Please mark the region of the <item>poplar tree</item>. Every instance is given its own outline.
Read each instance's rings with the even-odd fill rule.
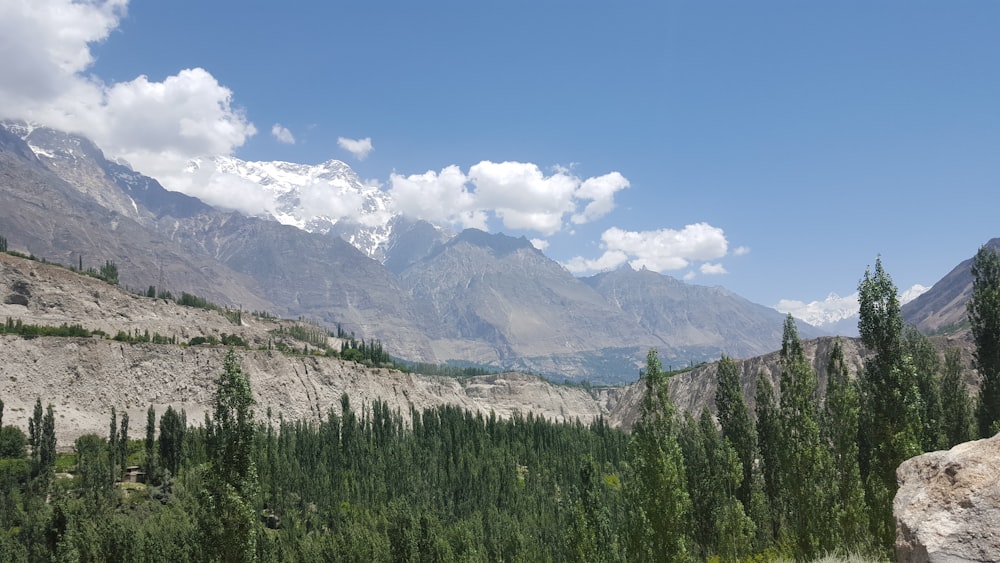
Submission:
[[[118,438],[119,440],[116,408],[112,405],[108,443],[108,463],[111,483],[118,481],[118,471],[119,465],[118,458],[120,451],[118,445]]]
[[[818,392],[816,374],[806,358],[798,334],[794,318],[789,314],[785,321],[781,352],[781,394],[779,399],[781,480],[786,501],[784,505],[794,544],[794,552],[797,559],[812,559],[822,551],[833,547],[829,534],[829,496],[828,485],[832,467],[829,452],[820,441]]]
[[[781,449],[781,429],[779,415],[773,386],[766,374],[760,374],[757,379],[755,394],[755,411],[762,468],[764,493],[770,513],[769,531],[771,539],[775,540],[780,537],[783,524],[783,503],[784,499],[781,479],[782,475],[780,455]],[[758,525],[765,525],[758,520]]]
[[[940,361],[936,350],[928,338],[913,327],[907,327],[903,332],[904,354],[913,366],[920,399],[920,443],[923,451],[932,451],[940,449],[944,446],[943,417],[939,379]]]
[[[946,351],[944,364],[943,375],[940,382],[943,417],[943,430],[945,437],[945,449],[960,443],[972,440],[975,433],[973,429],[973,411],[966,383],[963,374],[961,351],[957,348],[951,348]]]
[[[254,402],[249,381],[242,371],[235,353],[230,348],[224,359],[223,371],[218,380],[214,403],[213,432],[210,456],[212,473],[208,476],[208,495],[202,498],[208,509],[203,529],[206,552],[212,559],[223,561],[249,561],[255,559],[258,527],[255,511],[257,492],[257,472],[252,456],[255,427],[253,410]]]
[[[979,250],[973,260],[971,271],[973,278],[972,295],[967,305],[968,316],[975,344],[974,358],[981,382],[976,408],[976,415],[979,433],[982,438],[990,437],[1000,431],[1000,259],[995,249],[984,245]]]
[[[824,413],[823,435],[832,457],[834,495],[832,505],[832,518],[835,524],[836,542],[848,550],[860,549],[868,543],[868,520],[864,502],[864,490],[861,480],[858,462],[858,447],[857,443],[859,412],[859,400],[856,382],[850,379],[848,368],[844,359],[842,344],[839,339],[834,344],[828,364],[828,382]]]
[[[645,375],[646,391],[642,401],[640,419],[634,428],[630,446],[631,456],[631,475],[627,485],[626,493],[629,504],[631,521],[628,529],[627,550],[632,560],[685,561],[689,558],[689,540],[687,533],[691,504],[686,488],[683,456],[677,441],[673,406],[669,398],[667,374],[663,372],[656,350],[649,350]]]
[[[154,408],[151,404],[147,411],[146,435],[144,444],[145,448],[145,472],[150,479],[155,473],[155,427],[156,417]]]
[[[891,504],[897,487],[896,469],[902,461],[921,453],[921,401],[913,364],[903,353],[902,337],[903,323],[897,289],[878,257],[874,270],[867,270],[859,284],[859,331],[862,343],[872,353],[866,361],[861,379],[861,402],[859,442],[859,463],[866,490],[866,496],[871,512],[872,531],[878,543],[888,548],[896,540]]]
[[[741,390],[739,366],[730,358],[723,355],[718,363],[718,383],[715,399],[715,403],[722,436],[729,441],[739,458],[741,466],[742,478],[736,495],[743,505],[745,512],[750,513],[751,503],[752,473],[757,454],[757,435]]]

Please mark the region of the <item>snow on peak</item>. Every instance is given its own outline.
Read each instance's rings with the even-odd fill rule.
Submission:
[[[796,300],[782,299],[774,308],[780,312],[787,314],[792,314],[795,318],[819,327],[832,324],[859,315],[858,292],[843,297],[832,292],[822,301],[816,300],[808,303]],[[930,289],[920,284],[916,284],[899,294],[900,305],[906,304]]]
[[[391,234],[391,221],[396,215],[391,210],[389,196],[378,187],[364,183],[348,165],[338,160],[331,160],[315,165],[276,161],[246,161],[230,156],[219,156],[207,161],[192,161],[185,171],[191,174],[205,174],[207,167],[213,184],[238,184],[243,187],[241,193],[257,201],[262,215],[310,232],[338,235],[371,257],[379,259]]]

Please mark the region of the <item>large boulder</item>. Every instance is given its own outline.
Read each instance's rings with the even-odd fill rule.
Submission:
[[[897,559],[902,562],[983,562],[1000,560],[1000,434],[992,438],[959,444],[950,450],[927,453],[907,460],[896,470],[899,487],[893,506],[897,532],[896,547]]]

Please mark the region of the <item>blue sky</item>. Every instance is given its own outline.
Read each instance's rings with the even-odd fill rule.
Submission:
[[[0,31],[9,39],[0,49],[0,111],[87,132],[105,149],[156,175],[156,163],[215,153],[247,159],[316,163],[335,158],[349,163],[361,177],[392,191],[417,174],[433,185],[450,169],[479,200],[489,229],[544,241],[546,254],[582,274],[629,260],[702,285],[722,285],[758,303],[823,300],[831,291],[848,296],[878,254],[899,288],[933,283],[995,235],[1000,190],[1000,4],[993,2],[433,2],[100,2],[81,5],[62,0],[2,1]],[[517,218],[488,207],[508,185],[486,185],[504,174],[537,172],[535,192],[507,189],[506,197],[520,197]],[[556,205],[557,225],[532,223],[531,205]],[[536,190],[569,190],[558,205]],[[371,149],[348,151],[341,144],[368,139]],[[521,163],[501,170],[482,163]]]

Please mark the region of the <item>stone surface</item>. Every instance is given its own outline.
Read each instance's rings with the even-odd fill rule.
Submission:
[[[899,489],[894,501],[894,512],[897,534],[896,547],[897,559],[902,562],[980,562],[1000,560],[1000,434],[992,438],[959,444],[950,450],[927,453],[907,460],[897,470]]]

